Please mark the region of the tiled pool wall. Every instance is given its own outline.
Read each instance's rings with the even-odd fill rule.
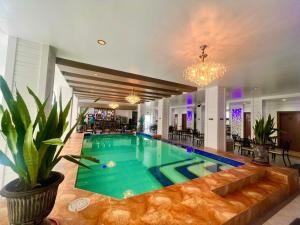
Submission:
[[[244,165],[244,163],[228,158],[218,155],[202,150],[189,146],[182,144],[175,143],[171,141],[164,139],[158,139],[160,140],[167,143],[177,146],[178,146],[187,150],[187,152],[194,152],[197,154],[222,162],[230,165],[236,167]],[[137,134],[141,135],[148,138],[153,138],[152,135],[140,132],[137,132]]]

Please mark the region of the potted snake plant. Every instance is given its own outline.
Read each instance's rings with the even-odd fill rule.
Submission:
[[[62,105],[62,99],[60,95],[59,99],[59,103],[55,100],[48,115],[45,114],[45,107],[47,103],[47,99],[43,102],[36,96],[32,90],[28,88],[28,92],[33,98],[36,104],[37,114],[32,120],[28,110],[28,107],[19,92],[16,90],[16,97],[13,96],[4,78],[0,75],[0,88],[7,106],[5,110],[0,105],[0,111],[2,115],[1,122],[1,132],[6,141],[9,151],[6,153],[0,149],[0,164],[10,167],[19,177],[4,186],[0,193],[3,196],[7,198],[7,204],[9,221],[11,225],[25,224],[30,225],[42,224],[51,211],[54,205],[59,184],[63,181],[64,175],[53,170],[54,166],[59,163],[61,159],[65,159],[81,166],[88,167],[79,160],[83,158],[98,163],[99,161],[92,157],[81,155],[62,155],[61,152],[63,147],[78,124],[76,123],[67,133],[68,123],[67,119],[71,105],[71,99],[64,108]],[[88,110],[86,109],[83,114]]]
[[[274,122],[274,118],[272,118],[270,114],[266,120],[262,117],[256,120],[255,125],[253,128],[254,129],[255,141],[255,152],[254,150],[255,157],[252,162],[262,165],[269,165],[269,148],[271,144],[273,144],[271,136],[279,129],[274,128],[275,124]]]

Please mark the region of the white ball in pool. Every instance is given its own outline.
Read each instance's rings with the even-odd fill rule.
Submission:
[[[123,193],[123,197],[126,198],[134,196],[134,194],[133,190],[129,190],[131,189],[127,190],[124,192]]]
[[[113,161],[109,161],[107,164],[106,163],[107,167],[111,167],[109,168],[114,167],[116,166],[116,163]]]

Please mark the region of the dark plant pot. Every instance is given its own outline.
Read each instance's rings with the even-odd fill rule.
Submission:
[[[9,221],[10,225],[38,225],[43,223],[45,218],[49,215],[52,210],[54,206],[58,188],[59,184],[64,180],[64,175],[58,172],[52,172],[49,180],[49,184],[45,186],[28,191],[21,192],[23,191],[18,192],[14,191],[19,181],[18,179],[14,180],[2,188],[0,194],[7,199],[7,205]]]
[[[83,131],[83,125],[77,125],[77,131],[78,133],[82,133]]]
[[[254,149],[254,154],[255,156],[253,160],[254,163],[260,165],[267,166],[271,165],[269,163],[269,152],[267,147],[262,145],[256,145]]]

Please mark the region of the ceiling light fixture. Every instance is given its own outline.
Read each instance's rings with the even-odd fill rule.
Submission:
[[[135,95],[133,88],[132,91],[130,95],[125,98],[130,104],[135,104],[139,102],[141,100],[139,96]]]
[[[100,39],[96,41],[98,42],[97,43],[101,46],[102,46],[106,45],[106,41],[105,41],[101,39]]]
[[[226,71],[226,67],[222,64],[216,63],[205,63],[204,61],[207,56],[209,56],[205,53],[205,49],[209,46],[205,45],[201,45],[200,48],[202,52],[200,56],[198,57],[202,60],[201,61],[192,65],[187,67],[184,72],[183,76],[185,79],[194,83],[201,87],[207,86],[209,84],[213,81],[219,79],[224,75]]]
[[[119,107],[119,104],[113,102],[109,104],[109,107],[113,109],[115,109]]]

